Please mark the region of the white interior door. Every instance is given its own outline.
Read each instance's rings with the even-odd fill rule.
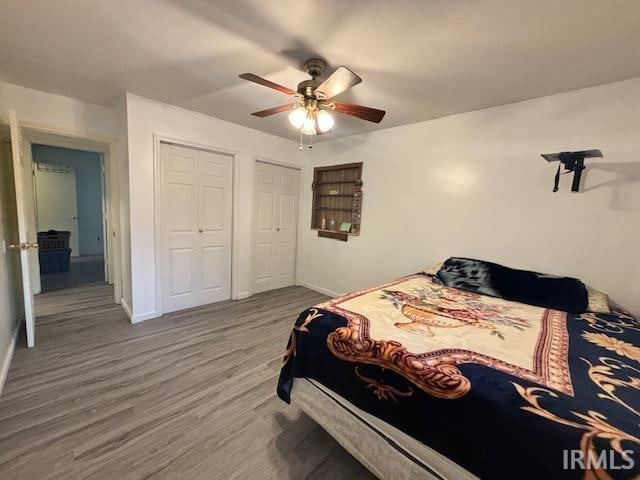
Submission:
[[[232,176],[232,156],[161,143],[160,152],[162,175],[161,197],[162,201],[161,227],[162,231],[162,309],[164,313],[229,299],[231,294]]]
[[[231,220],[232,204],[232,164],[230,156],[206,151],[198,151],[198,166],[199,170],[198,183],[198,218],[199,244],[200,252],[198,257],[201,270],[200,274],[201,282],[201,305],[229,299],[231,295],[231,260],[232,226]]]
[[[14,177],[16,197],[18,227],[19,235],[18,244],[9,246],[15,250],[19,250],[20,254],[23,289],[27,342],[28,347],[33,347],[35,343],[35,321],[32,270],[30,266],[30,252],[37,253],[37,241],[34,232],[30,232],[27,204],[27,195],[31,195],[31,165],[25,165],[25,158],[23,150],[22,137],[16,113],[12,109],[9,113]]]
[[[110,248],[111,240],[109,234],[109,216],[107,196],[107,187],[105,165],[104,155],[101,155],[100,167],[101,179],[101,190],[102,194],[101,199],[102,228],[104,269],[104,278],[106,283],[114,284],[113,273],[110,269],[111,258],[110,254],[111,246]]]
[[[76,175],[73,168],[38,163],[35,170],[36,196],[37,223],[39,231],[58,230],[71,232],[70,239],[71,256],[79,257],[79,239],[77,213]]]
[[[257,293],[293,285],[295,280],[298,198],[300,174],[298,170],[256,161],[254,223],[254,245],[253,292]]]

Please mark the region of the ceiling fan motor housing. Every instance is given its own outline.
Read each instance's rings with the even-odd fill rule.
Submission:
[[[322,74],[326,67],[326,62],[319,58],[310,58],[305,61],[304,66],[305,71],[315,79],[317,77]]]
[[[326,63],[324,60],[317,58],[311,58],[305,61],[304,66],[305,71],[312,77],[312,79],[303,81],[298,84],[297,92],[306,99],[316,98],[315,89],[323,83],[316,78],[326,69]]]

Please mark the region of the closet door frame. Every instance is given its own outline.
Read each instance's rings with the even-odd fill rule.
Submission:
[[[196,142],[154,132],[154,170],[154,241],[156,313],[158,317],[165,313],[162,303],[163,297],[163,269],[162,265],[163,257],[162,245],[163,225],[162,207],[163,173],[161,157],[161,144],[166,143],[186,148],[208,151],[214,153],[231,156],[231,219],[230,223],[231,233],[230,255],[231,273],[230,279],[231,299],[235,299],[234,281],[235,247],[237,241],[235,225],[235,220],[238,207],[236,191],[237,185],[237,176],[236,172],[238,152],[225,148]]]
[[[299,285],[298,279],[298,275],[300,252],[300,245],[302,236],[301,229],[300,214],[302,210],[302,198],[303,186],[305,178],[304,173],[304,168],[296,164],[275,160],[271,158],[263,156],[252,156],[252,205],[251,218],[250,275],[248,288],[249,292],[240,298],[246,298],[254,294],[255,262],[255,246],[256,234],[255,223],[257,212],[257,206],[255,198],[257,182],[257,171],[258,163],[265,163],[280,167],[296,170],[299,172],[299,179],[296,212],[297,217],[296,220],[297,225],[296,230],[296,246],[294,266],[294,278],[293,285]]]

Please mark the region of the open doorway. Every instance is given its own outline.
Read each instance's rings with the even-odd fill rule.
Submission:
[[[104,160],[103,153],[34,143],[31,147],[34,185],[36,225],[38,234],[41,292],[45,293],[95,283],[107,281],[105,224]]]
[[[9,110],[9,126],[0,123],[0,168],[3,180],[0,184],[0,201],[2,208],[0,219],[0,263],[14,262],[19,269],[16,273],[6,266],[1,270],[15,273],[12,281],[6,282],[12,289],[10,297],[16,301],[7,308],[16,310],[16,318],[24,317],[27,347],[36,346],[36,324],[56,313],[75,311],[89,304],[106,306],[121,303],[122,289],[119,222],[117,214],[120,210],[118,172],[113,140],[70,135],[41,126],[24,124],[19,119],[15,110]],[[56,233],[69,232],[60,244],[46,247],[67,252],[72,282],[58,280],[52,287],[48,282],[43,290],[41,283],[40,244],[37,231],[48,232],[54,228]],[[82,238],[83,227],[52,223],[62,210],[67,220],[79,220],[85,201],[80,188],[88,186],[95,192],[94,203],[99,213],[90,217],[100,224],[94,226],[93,250],[84,248]],[[79,154],[91,154],[98,171],[97,182],[82,182],[83,175],[80,171],[85,165],[71,165],[65,161],[73,151]],[[73,247],[81,264],[92,257],[98,257],[89,275],[73,275],[71,260],[71,232],[76,229],[77,246]],[[66,174],[65,180],[47,183],[46,173]],[[36,191],[38,184],[57,190],[57,194]],[[66,198],[72,207],[62,205],[55,199]],[[42,155],[42,150],[52,151],[53,146],[57,155]]]

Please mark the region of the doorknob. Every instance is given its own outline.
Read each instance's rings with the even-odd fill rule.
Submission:
[[[77,216],[72,216],[71,219],[75,219],[73,220],[77,219]]]
[[[276,230],[279,231],[280,231],[280,227],[276,227]]]
[[[203,231],[203,229],[198,229],[198,233],[202,233]]]

